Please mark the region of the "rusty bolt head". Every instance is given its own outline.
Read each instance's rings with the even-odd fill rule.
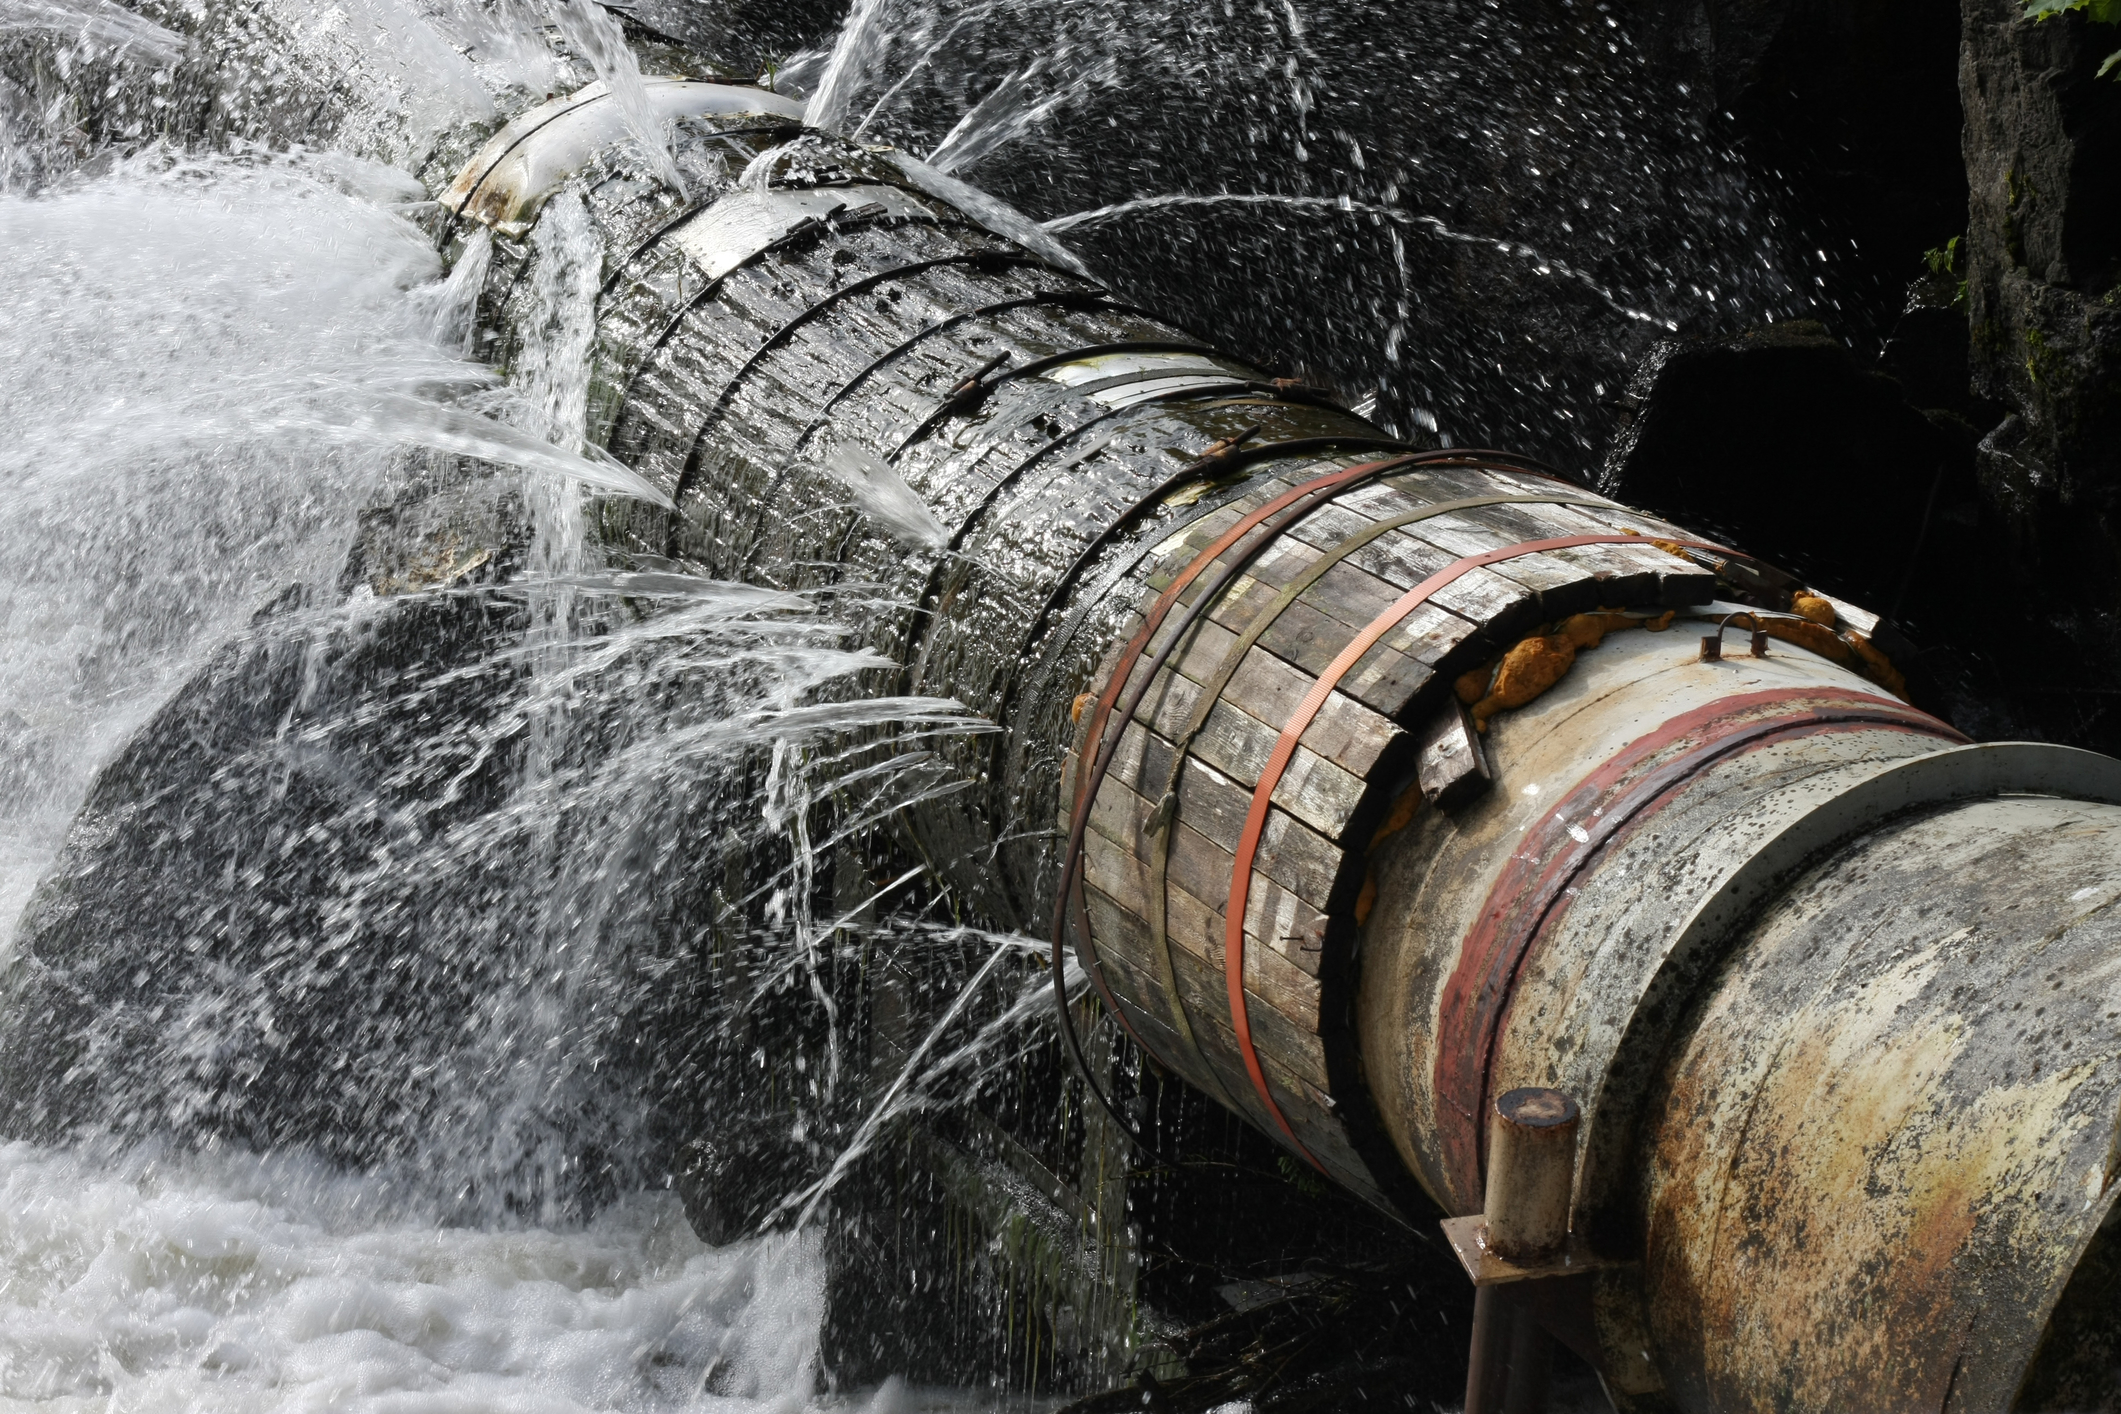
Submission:
[[[1580,1117],[1580,1109],[1572,1098],[1556,1090],[1540,1087],[1524,1087],[1507,1092],[1495,1101],[1496,1114],[1511,1123],[1528,1128],[1550,1128],[1574,1123]]]

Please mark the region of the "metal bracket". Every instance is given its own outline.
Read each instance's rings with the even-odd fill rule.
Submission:
[[[1600,1270],[1631,1265],[1626,1261],[1602,1257],[1593,1252],[1580,1234],[1571,1233],[1566,1247],[1559,1253],[1543,1259],[1518,1261],[1507,1258],[1488,1247],[1486,1240],[1487,1224],[1484,1215],[1476,1215],[1442,1220],[1440,1225],[1455,1254],[1475,1287],[1493,1286],[1551,1278],[1577,1276]]]

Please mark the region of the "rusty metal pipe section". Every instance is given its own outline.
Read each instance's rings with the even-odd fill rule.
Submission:
[[[1777,645],[1767,658],[1705,659],[1646,636],[1603,644],[1537,703],[1495,718],[1485,746],[1497,785],[1473,808],[1421,818],[1376,850],[1380,902],[1364,931],[1358,1029],[1381,1116],[1403,1158],[1447,1209],[1468,1212],[1481,1188],[1481,1097],[1535,1083],[1582,1096],[1585,1114],[1574,1224],[1602,1255],[1640,1264],[1600,1273],[1593,1301],[1602,1376],[1621,1407],[1707,1409],[1985,1409],[2101,1406],[2116,1393],[2111,1364],[2056,1406],[2018,1399],[2047,1379],[2042,1331],[2113,1208],[2117,1078],[2111,979],[2121,944],[2121,764],[2049,745],[1961,745],[1939,726],[1898,714],[1809,654]]]
[[[1455,1238],[1468,1237],[1476,1294],[1464,1414],[1539,1414],[1546,1409],[1554,1343],[1531,1304],[1510,1299],[1530,1288],[1486,1279],[1490,1253],[1512,1264],[1553,1268],[1569,1246],[1579,1107],[1560,1091],[1525,1086],[1496,1099],[1491,1117],[1484,1212],[1473,1231],[1447,1229]]]
[[[917,747],[927,789],[898,817],[908,844],[974,913],[1003,928],[1061,928],[1112,1010],[1150,1055],[1376,1205],[1412,1219],[1480,1211],[1491,1165],[1479,1117],[1521,1087],[1560,1089],[1582,1105],[1566,1277],[1541,1324],[1592,1361],[1624,1409],[1965,1409],[2113,1407],[2112,1321],[2121,946],[2121,763],[2041,744],[1975,745],[1901,699],[1892,638],[1864,611],[1524,462],[1398,442],[1336,402],[1114,297],[1035,224],[899,154],[808,130],[790,101],[742,85],[652,82],[690,197],[653,179],[598,92],[553,101],[500,132],[446,195],[445,247],[491,242],[483,316],[506,363],[538,282],[536,226],[565,204],[600,242],[591,432],[677,504],[608,506],[603,536],[622,568],[671,567],[827,595],[883,663],[858,690],[958,697],[1001,730]],[[1749,654],[1702,653],[1727,621],[1750,629]],[[880,511],[911,500],[933,523]]]
[[[1580,1108],[1561,1092],[1541,1087],[1520,1087],[1495,1100],[1489,1131],[1488,1167],[1483,1212],[1486,1245],[1515,1262],[1549,1259],[1567,1246]]]

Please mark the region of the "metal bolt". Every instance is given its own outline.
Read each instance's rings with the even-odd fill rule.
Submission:
[[[1496,1101],[1490,1129],[1484,1208],[1485,1246],[1505,1258],[1534,1262],[1556,1256],[1567,1247],[1580,1109],[1570,1097],[1551,1089],[1532,1087],[1510,1091]],[[1506,1288],[1484,1284],[1476,1292],[1465,1414],[1537,1414],[1545,1408],[1553,1340],[1530,1311],[1515,1303]],[[1712,640],[1704,640],[1704,658],[1709,657]]]
[[[1532,1087],[1513,1090],[1498,1098],[1491,1123],[1484,1210],[1488,1246],[1502,1256],[1518,1260],[1550,1257],[1566,1247],[1579,1109],[1573,1100],[1556,1090]]]

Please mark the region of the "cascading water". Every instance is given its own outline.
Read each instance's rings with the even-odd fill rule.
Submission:
[[[7,751],[0,917],[72,944],[66,965],[13,958],[6,1052],[18,1060],[0,1154],[0,1392],[19,1400],[107,1399],[116,1407],[664,1408],[707,1398],[793,1408],[817,1397],[833,1195],[894,1122],[1026,1082],[1009,1067],[1043,1023],[1030,943],[972,927],[959,901],[873,846],[882,822],[937,788],[915,747],[992,729],[950,701],[870,690],[881,662],[841,627],[878,589],[849,581],[787,593],[703,578],[684,564],[607,563],[597,521],[618,498],[661,495],[591,443],[591,336],[604,250],[572,193],[543,212],[506,350],[476,337],[492,242],[482,231],[444,274],[429,198],[501,117],[598,77],[618,96],[635,143],[674,191],[688,188],[611,13],[565,4],[273,6],[242,22],[176,7],[0,0],[0,34],[30,57],[2,78],[6,342],[0,713]],[[1638,211],[1528,218],[1543,183],[1646,127],[1617,97],[1636,68],[1597,71],[1602,19],[1544,36],[1583,60],[1568,86],[1510,119],[1536,141],[1502,143],[1532,193],[1492,213],[1424,202],[1490,160],[1491,128],[1457,116],[1456,95],[1513,67],[1478,17],[1403,89],[1345,16],[978,4],[919,12],[861,0],[830,47],[788,67],[789,89],[816,78],[809,115],[978,177],[1142,287],[1170,241],[1240,268],[1178,291],[1185,314],[1284,344],[1411,430],[1479,426],[1517,378],[1554,383],[1538,442],[1571,447],[1634,336],[1733,301],[1771,308],[1789,282],[1740,235],[1747,195],[1684,135],[1650,164],[1700,200],[1675,217],[1702,245],[1690,297],[1641,253]],[[1626,336],[1549,357],[1449,329],[1412,240],[1468,252],[1456,278],[1539,286]],[[905,1033],[876,1045],[841,1008],[851,976],[903,977]],[[123,875],[48,873],[66,840],[150,825]],[[835,473],[874,522],[891,525],[891,473],[861,464]],[[1259,327],[1296,283],[1330,290],[1305,329]],[[1113,136],[1120,113],[1202,141],[1154,146]],[[720,1132],[782,1162],[748,1174],[703,1138]],[[133,789],[148,763],[179,762],[177,795]],[[1363,130],[1343,110],[1391,91],[1395,116]],[[226,878],[188,874],[200,853],[232,861]],[[1287,193],[1255,193],[1261,169],[1286,173]]]
[[[14,959],[13,1053],[52,1082],[12,1118],[2,1160],[0,1387],[13,1400],[112,1398],[128,1408],[430,1398],[511,1408],[660,1407],[699,1395],[800,1400],[815,1386],[821,1271],[814,1234],[704,1250],[668,1190],[630,1056],[698,1020],[695,935],[674,936],[655,879],[694,848],[775,855],[783,875],[810,871],[810,843],[788,838],[800,808],[761,815],[745,751],[772,752],[777,796],[799,797],[816,762],[859,776],[862,728],[963,729],[950,704],[900,700],[806,709],[814,689],[874,661],[840,646],[828,605],[679,574],[612,576],[585,552],[583,487],[654,493],[581,443],[598,250],[581,220],[547,219],[530,333],[508,384],[463,357],[484,246],[443,279],[428,238],[405,219],[425,194],[399,171],[341,153],[188,155],[157,147],[41,192],[0,198],[8,262],[4,571],[5,921],[9,937],[98,771],[200,666],[249,678],[273,727],[266,757],[227,750],[213,722],[155,749],[195,754],[199,799],[252,800],[283,822],[292,797],[301,828],[247,836],[240,806],[213,824],[246,859],[247,916],[222,913],[231,895],[174,867],[81,966],[124,970],[138,1005],[82,1010],[101,983]],[[791,987],[805,997],[850,931],[808,918],[809,891],[762,868],[770,903],[736,895],[704,916],[764,911],[758,933],[727,927],[718,964],[754,1011]],[[415,514],[436,520],[424,557],[389,564],[363,558],[364,532]],[[418,491],[461,456],[490,467],[473,489],[438,509]],[[94,882],[73,881],[33,905],[110,927]],[[710,1061],[663,1054],[668,1089],[709,1083]],[[122,794],[122,766],[82,816],[155,808]],[[868,770],[867,799],[889,808],[889,763]],[[797,1130],[808,1096],[782,1103]]]

